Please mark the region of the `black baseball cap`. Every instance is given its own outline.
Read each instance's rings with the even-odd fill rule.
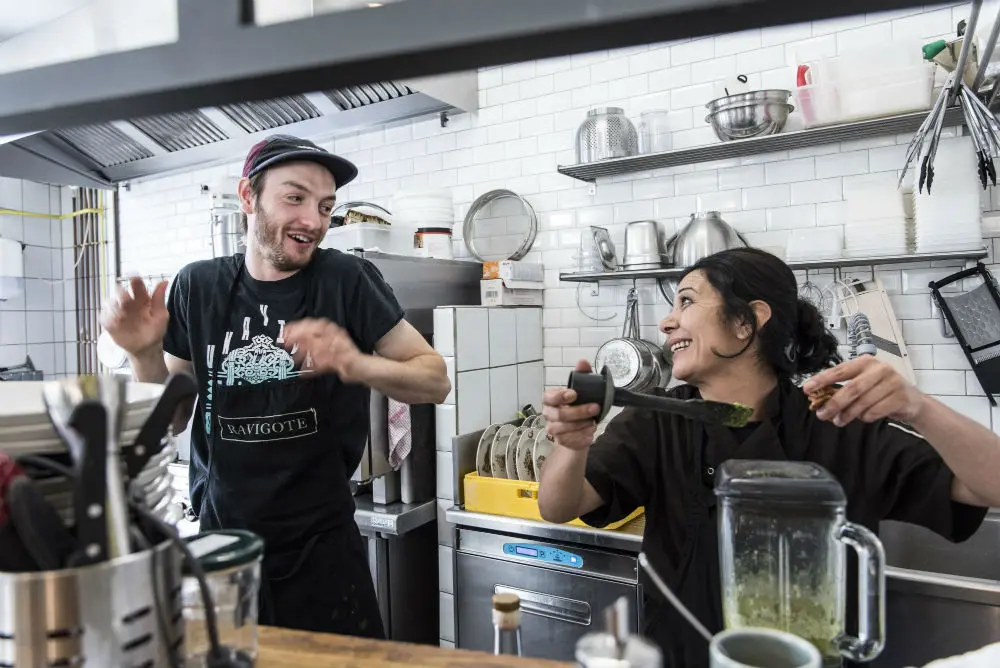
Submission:
[[[289,135],[277,134],[268,137],[254,145],[247,154],[241,176],[248,178],[278,164],[295,161],[311,161],[326,167],[334,177],[337,188],[341,188],[358,176],[358,169],[352,162],[329,152],[308,140]]]

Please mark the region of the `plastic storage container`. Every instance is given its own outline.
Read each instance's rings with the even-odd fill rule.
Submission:
[[[830,64],[811,64],[807,66],[814,82],[793,89],[793,97],[805,128],[870,119],[931,109],[933,101],[934,65],[929,62],[896,69],[879,68],[864,74],[855,73],[849,76],[842,76],[843,69]]]
[[[329,229],[327,234],[320,246],[327,248],[332,248],[344,251],[359,249],[370,251],[380,251],[385,253],[409,256],[413,256],[413,238],[416,228],[396,225],[389,226],[369,223],[354,223]]]
[[[261,578],[261,566],[264,544],[262,539],[254,533],[237,530],[206,531],[187,539],[187,544],[204,570],[214,604],[220,643],[251,666],[256,659],[258,648],[258,594]],[[186,631],[187,668],[204,666],[209,647],[205,608],[198,582],[185,566],[182,594]]]
[[[542,521],[538,505],[538,495],[539,483],[480,476],[474,471],[467,474],[464,479],[464,488],[465,510],[469,511],[530,520]],[[644,508],[639,508],[623,520],[609,524],[604,529],[614,530],[644,514]],[[583,527],[589,526],[579,519],[574,519],[566,524]]]

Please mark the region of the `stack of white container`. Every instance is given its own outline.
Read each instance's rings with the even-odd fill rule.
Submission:
[[[390,209],[393,214],[393,224],[413,228],[443,228],[452,229],[454,224],[455,216],[453,197],[450,188],[438,189],[402,190],[394,193]]]
[[[924,187],[923,193],[914,192],[916,251],[922,253],[931,253],[961,250],[974,250],[983,247],[981,221],[980,184],[974,148],[968,137],[941,139],[934,161],[934,177],[930,194]],[[919,163],[914,177],[919,178]]]
[[[847,204],[847,220],[845,224],[845,254],[850,257],[867,257],[906,254],[909,250],[908,225],[903,195],[891,180],[869,182],[845,189],[845,197]]]

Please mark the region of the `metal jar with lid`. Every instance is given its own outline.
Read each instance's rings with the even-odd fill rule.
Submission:
[[[242,665],[253,665],[256,660],[258,648],[258,595],[261,579],[261,567],[264,545],[263,540],[253,532],[238,530],[220,530],[204,532],[186,539],[187,545],[204,571],[212,601],[204,602],[199,585],[189,566],[185,564],[182,594],[184,615],[186,624],[187,668],[204,667],[210,649],[205,604],[214,605],[219,641]]]
[[[583,164],[607,159],[633,156],[638,154],[638,133],[632,122],[626,117],[622,108],[617,107],[594,108],[587,112],[587,117],[578,129],[576,138],[577,162]]]

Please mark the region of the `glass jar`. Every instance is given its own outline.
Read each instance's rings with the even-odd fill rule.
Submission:
[[[661,110],[643,112],[640,116],[638,131],[639,153],[644,154],[656,153],[670,151],[672,147],[671,131],[669,125],[669,112]]]
[[[252,532],[236,530],[205,531],[185,540],[204,571],[215,612],[220,644],[252,666],[256,660],[258,647],[258,594],[260,586],[263,540]],[[206,618],[206,610],[199,583],[185,563],[182,596],[186,630],[186,668],[201,668],[205,666],[210,646]]]
[[[842,666],[842,656],[855,661],[871,661],[879,655],[884,644],[884,551],[878,538],[868,529],[846,521],[846,497],[840,483],[822,467],[806,462],[728,460],[718,470],[715,492],[721,501],[719,532],[724,625],[728,629],[763,627],[792,633],[813,642],[823,657],[824,667]],[[845,634],[846,544],[856,549],[859,559],[859,630],[857,638]]]

